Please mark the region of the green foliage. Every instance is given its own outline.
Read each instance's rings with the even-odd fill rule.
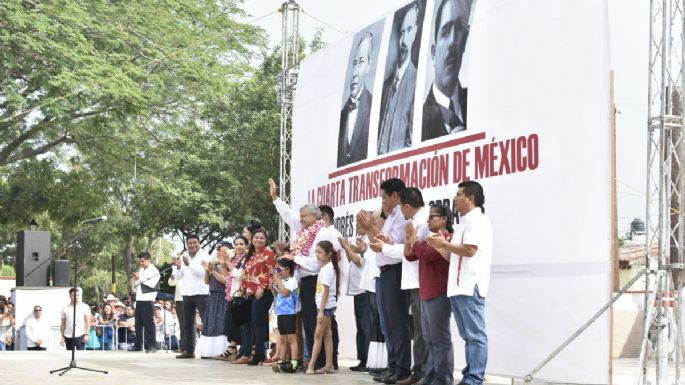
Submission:
[[[178,234],[182,240],[190,232],[200,235],[205,246],[239,233],[247,220],[257,218],[274,233],[278,220],[267,191],[267,179],[279,175],[279,110],[276,99],[276,77],[280,70],[280,50],[266,51],[263,31],[237,21],[243,14],[236,1],[153,0],[64,0],[42,1],[4,0],[0,10],[0,215],[0,259],[13,265],[16,232],[27,228],[34,217],[42,229],[52,231],[53,251],[61,250],[82,229],[81,220],[101,215],[110,217],[81,239],[79,276],[88,300],[97,299],[111,290],[111,271],[114,264],[118,295],[125,295],[131,288],[127,278],[136,267],[135,254],[147,249],[156,257],[159,237]],[[164,240],[160,263],[169,261],[174,245]],[[65,250],[57,258],[74,259],[73,250]],[[312,50],[323,45],[320,39],[310,45]]]
[[[17,275],[13,266],[5,265],[0,265],[0,276],[5,277],[14,277]]]

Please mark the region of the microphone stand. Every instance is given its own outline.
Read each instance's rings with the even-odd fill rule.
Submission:
[[[77,369],[108,374],[108,371],[81,367],[77,366],[75,358],[75,349],[76,345],[75,341],[76,333],[76,308],[78,304],[77,300],[78,298],[77,280],[78,274],[77,268],[80,257],[81,246],[79,242],[82,237],[90,233],[94,227],[91,223],[90,226],[84,229],[71,240],[66,246],[61,249],[58,253],[72,245],[76,247],[76,251],[73,264],[74,266],[74,275],[73,286],[72,288],[74,297],[73,304],[72,335],[71,360],[69,366],[49,371],[51,375],[56,372],[60,372],[59,376],[63,375],[71,369]],[[57,254],[55,254],[49,259],[54,259]],[[86,331],[87,334],[90,331]]]

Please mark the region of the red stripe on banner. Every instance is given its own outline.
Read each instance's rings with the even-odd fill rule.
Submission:
[[[390,155],[385,157],[365,162],[340,170],[333,172],[328,175],[329,179],[330,179],[363,169],[414,156],[451,147],[485,139],[486,135],[485,132],[478,133],[424,147]]]

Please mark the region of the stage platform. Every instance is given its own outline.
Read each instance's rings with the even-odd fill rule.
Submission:
[[[0,371],[3,385],[19,385],[49,383],[53,385],[115,385],[144,383],[148,385],[188,384],[221,385],[234,384],[238,385],[267,384],[273,385],[342,384],[350,385],[375,384],[369,374],[351,372],[348,368],[357,362],[342,360],[340,370],[332,375],[314,375],[274,373],[269,366],[251,367],[243,365],[239,366],[219,361],[195,359],[191,360],[178,360],[174,358],[175,354],[162,351],[152,354],[136,352],[112,351],[108,352],[96,351],[77,352],[76,360],[78,365],[94,369],[107,370],[109,375],[78,370],[72,370],[60,378],[57,373],[50,375],[50,370],[68,366],[70,359],[70,354],[66,352],[23,352],[0,352]],[[637,367],[637,359],[616,359],[614,363],[614,384],[634,384]],[[487,375],[486,384],[512,384],[512,379]],[[517,380],[514,384],[519,384],[523,381]]]

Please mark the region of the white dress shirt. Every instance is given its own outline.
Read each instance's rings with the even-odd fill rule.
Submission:
[[[176,272],[177,276],[177,280],[180,280],[182,285],[182,296],[209,295],[209,285],[204,282],[205,269],[202,264],[203,261],[209,263],[210,261],[210,255],[200,248],[194,257],[188,257],[190,261],[189,266],[186,266],[181,257],[181,268]]]
[[[325,240],[330,241],[333,245],[335,251],[339,252],[342,248],[339,242],[338,237],[339,232],[332,226],[327,228],[323,227],[318,231],[311,245],[311,249],[306,251],[308,255],[295,255],[294,260],[300,267],[297,274],[298,279],[310,276],[317,275],[323,265],[316,259],[315,248],[318,243]],[[299,213],[296,212],[288,205],[279,198],[273,201],[276,209],[283,220],[289,225],[291,232],[297,233],[302,227],[299,218]],[[290,236],[295,239],[293,235]]]
[[[492,250],[493,238],[491,222],[478,208],[475,208],[461,218],[461,222],[455,230],[451,243],[458,244],[465,244],[477,246],[477,252],[471,257],[462,257],[454,253],[451,254],[447,288],[448,297],[459,295],[472,296],[477,284],[480,296],[486,297],[488,292],[492,257]]]
[[[160,279],[160,274],[158,269],[151,263],[147,268],[143,269],[139,269],[138,274],[138,281],[133,282],[136,287],[136,301],[155,301],[157,295],[157,291],[153,291],[145,293],[142,292],[142,284],[152,288],[156,286]]]
[[[408,221],[404,217],[398,204],[387,218],[382,229],[382,232],[390,237],[395,245],[400,245],[404,243],[405,228]],[[376,254],[376,263],[378,267],[397,264],[402,262],[403,256],[403,251],[401,256],[394,255],[390,253],[385,254],[384,250]]]
[[[394,259],[401,260],[402,264],[401,290],[419,289],[419,261],[408,261],[404,256],[404,238],[400,243],[390,244],[384,244],[382,251],[383,255]],[[429,213],[429,208],[424,206],[412,216],[411,221],[415,227],[417,232],[417,238],[421,240],[425,239],[429,232],[427,225],[427,221]]]

